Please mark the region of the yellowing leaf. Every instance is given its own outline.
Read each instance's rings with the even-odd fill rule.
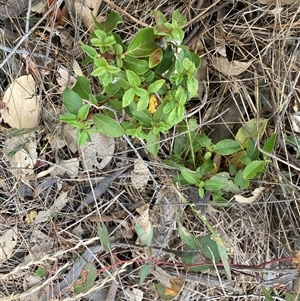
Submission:
[[[36,89],[37,87],[34,78],[30,75],[25,75],[16,79],[11,83],[7,89],[4,94],[3,101],[6,105],[6,109],[1,110],[3,117],[4,122],[8,123],[12,128],[22,129],[23,128],[35,128],[38,124],[38,120],[40,108],[39,98],[36,94]]]
[[[158,105],[158,103],[155,95],[153,95],[150,97],[148,109],[151,114],[154,114],[156,112]]]
[[[170,296],[176,297],[177,295],[180,291],[183,286],[185,281],[184,278],[178,277],[174,277],[170,279],[171,287],[172,288],[166,287],[165,288],[165,295]]]
[[[37,211],[33,210],[35,211],[30,211],[30,212],[26,214],[25,222],[26,224],[30,224],[34,222],[34,221],[37,216]]]

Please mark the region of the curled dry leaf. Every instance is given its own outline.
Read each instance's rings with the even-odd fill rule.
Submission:
[[[92,142],[87,143],[83,146],[78,149],[82,156],[82,163],[85,169],[94,170],[95,168],[102,169],[110,162],[114,153],[115,146],[115,142],[114,138],[108,137],[100,133],[91,134]]]
[[[147,167],[141,159],[136,159],[134,162],[134,168],[132,172],[131,173],[131,181],[135,188],[137,189],[141,189],[145,187],[146,186],[149,179],[149,171]]]
[[[11,83],[7,89],[4,94],[3,101],[6,105],[6,109],[0,111],[3,115],[3,120],[13,128],[21,129],[24,128],[33,128],[38,126],[38,121],[40,109],[39,97],[36,95],[36,91],[37,87],[34,78],[30,75],[25,75],[16,79]]]
[[[248,69],[252,63],[252,61],[247,62],[233,61],[229,62],[227,58],[223,57],[218,57],[213,59],[212,64],[217,70],[227,76],[236,76],[242,73]]]
[[[258,200],[262,193],[265,188],[263,187],[258,187],[260,188],[256,188],[252,193],[252,197],[244,197],[240,195],[236,195],[234,196],[235,200],[239,203],[251,203]]]
[[[0,261],[1,263],[4,262],[11,257],[12,254],[17,242],[17,228],[15,225],[15,227],[8,230],[0,237]]]

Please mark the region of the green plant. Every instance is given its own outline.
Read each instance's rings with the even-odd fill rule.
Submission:
[[[195,74],[200,63],[199,56],[192,52],[182,44],[184,33],[182,28],[186,22],[185,17],[175,10],[172,15],[171,23],[167,21],[166,17],[158,11],[153,11],[156,23],[154,27],[140,29],[128,44],[124,44],[121,37],[114,31],[116,26],[123,21],[120,15],[115,12],[111,12],[104,23],[95,22],[95,31],[91,34],[90,45],[81,42],[81,47],[87,56],[83,64],[92,63],[93,67],[92,77],[97,79],[100,87],[98,94],[93,93],[90,87],[89,79],[83,76],[79,76],[75,85],[72,89],[67,88],[63,94],[63,103],[67,111],[66,114],[61,115],[61,120],[78,129],[78,142],[80,146],[91,139],[90,134],[96,131],[112,137],[119,137],[125,134],[142,139],[147,141],[148,150],[154,154],[158,153],[160,137],[161,133],[166,133],[175,125],[183,120],[185,113],[185,103],[197,94],[198,84]],[[126,116],[122,122],[118,122],[117,117],[125,111]]]
[[[253,119],[246,122],[244,126],[240,128],[234,139],[225,139],[215,144],[203,133],[197,132],[198,125],[196,120],[192,118],[188,120],[187,124],[181,123],[178,128],[181,133],[175,140],[171,160],[166,160],[165,163],[178,169],[181,172],[172,180],[183,185],[188,185],[192,184],[198,186],[199,194],[202,198],[206,189],[212,191],[216,201],[227,201],[222,195],[227,192],[236,193],[248,188],[250,184],[249,180],[257,178],[262,175],[269,161],[268,156],[259,152],[255,141],[261,139],[267,123],[264,119],[259,120]],[[275,145],[277,134],[272,134],[263,145],[263,150],[269,154],[273,151]],[[222,162],[222,170],[219,169]]]

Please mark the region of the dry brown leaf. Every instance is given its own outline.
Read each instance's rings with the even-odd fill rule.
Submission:
[[[247,62],[233,61],[229,62],[227,58],[221,57],[217,57],[212,60],[212,65],[220,72],[227,76],[236,76],[242,73],[248,69],[252,63],[252,61]]]
[[[15,227],[8,230],[0,237],[0,261],[1,263],[6,261],[6,260],[10,258],[16,245],[18,236],[17,235],[17,226],[15,226]]]
[[[3,101],[6,105],[6,110],[1,110],[3,117],[4,122],[8,123],[12,128],[22,129],[23,128],[33,128],[38,126],[38,121],[40,109],[39,97],[36,94],[36,89],[37,87],[34,78],[30,75],[25,75],[18,78],[11,83],[7,89],[4,94]]]
[[[300,251],[298,251],[295,256],[295,258],[294,256],[292,260],[292,264],[297,270],[299,274],[300,272]]]
[[[92,141],[87,143],[83,146],[78,149],[82,156],[82,164],[86,170],[94,170],[95,168],[102,169],[110,162],[114,153],[115,146],[115,142],[114,138],[108,137],[100,133],[95,133],[91,135]]]
[[[136,159],[134,162],[134,168],[132,172],[131,173],[131,181],[133,185],[136,189],[140,189],[144,188],[147,184],[149,179],[149,171],[147,167],[141,159]]]
[[[260,197],[262,193],[265,188],[263,187],[258,187],[260,188],[256,188],[252,193],[252,197],[249,197],[247,198],[240,195],[236,195],[234,196],[235,200],[239,203],[251,203],[255,201]]]

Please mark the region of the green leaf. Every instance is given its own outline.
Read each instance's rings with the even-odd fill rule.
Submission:
[[[261,175],[263,172],[265,168],[265,162],[263,161],[254,160],[256,161],[252,161],[249,165],[248,164],[245,168],[243,172],[243,178],[247,180],[255,178]]]
[[[268,153],[272,153],[274,149],[277,137],[277,133],[273,133],[267,140],[264,145],[263,148],[264,151]],[[263,155],[264,160],[267,160],[269,156],[264,154]]]
[[[161,50],[160,48],[156,50],[150,55],[149,60],[149,68],[151,68],[151,69],[158,65],[162,60],[163,58],[163,53],[162,48]]]
[[[272,301],[274,300],[272,296],[265,286],[263,286],[261,287],[266,301]]]
[[[196,97],[194,96],[197,94],[198,88],[198,80],[194,77],[189,80],[188,79],[187,86],[188,90],[190,94],[190,98]]]
[[[108,72],[112,74],[115,74],[119,72],[120,70],[120,68],[110,65],[108,65],[106,69],[107,71]]]
[[[149,57],[155,50],[160,49],[155,41],[154,29],[152,28],[145,28],[140,30],[139,30],[137,34],[130,43],[126,52],[127,55],[130,55],[138,58],[139,57]]]
[[[211,146],[211,141],[206,135],[202,133],[203,134],[198,134],[194,137],[193,144],[195,143],[196,148],[195,146],[194,152],[198,151],[198,148],[203,147],[207,150],[209,150]]]
[[[285,141],[286,145],[292,146],[293,147],[295,152],[296,152],[296,158],[299,158],[300,156],[300,137],[296,136],[289,136],[287,137],[286,137]]]
[[[134,57],[127,55],[126,55],[123,60],[123,68],[126,70],[130,70],[137,74],[138,75],[144,75],[149,69],[148,62],[145,60],[138,59]]]
[[[234,184],[239,187],[240,187],[242,191],[243,190],[247,189],[250,185],[250,181],[243,178],[243,171],[241,170],[239,170],[235,176],[234,180]]]
[[[246,122],[238,131],[235,137],[235,140],[244,148],[246,148],[248,144],[249,139],[251,138],[255,140],[261,138],[267,124],[267,120],[262,118],[257,119],[255,118]]]
[[[122,128],[120,124],[113,119],[105,115],[101,114],[96,114],[98,115],[94,115],[93,119],[96,129],[100,132],[110,137],[120,137],[124,135],[125,133],[124,129]]]
[[[46,269],[39,267],[38,268],[35,272],[35,276],[39,278],[42,278],[48,275],[48,271]]]
[[[86,142],[91,141],[91,138],[89,134],[86,130],[84,130],[80,132],[78,138],[78,144],[79,146],[83,146]]]
[[[67,123],[75,121],[79,120],[78,119],[77,115],[69,113],[65,114],[64,114],[60,116],[60,120],[63,122]]]
[[[138,101],[137,106],[138,111],[140,111],[144,110],[148,107],[149,101],[149,95],[147,91],[143,89],[139,89],[139,91],[137,91],[137,95],[140,97]]]
[[[151,263],[145,263],[147,264],[143,264],[143,265],[139,271],[139,273],[138,273],[140,278],[139,283],[140,287],[142,285],[146,278],[149,274],[151,269],[153,266],[153,264]]]
[[[92,93],[91,89],[90,88],[90,83],[88,79],[84,76],[77,76],[77,79],[75,84],[72,90],[76,93],[83,99],[89,99],[89,98]]]
[[[97,57],[98,53],[97,52],[93,47],[86,45],[80,41],[79,42],[80,44],[82,49],[90,58],[95,59],[93,58]]]
[[[254,142],[251,138],[248,140],[248,144],[246,150],[247,156],[250,160],[251,161],[257,160],[260,155],[260,153],[258,149],[257,148],[255,141]],[[244,165],[248,165],[250,162],[247,164]]]
[[[90,105],[86,105],[82,106],[79,110],[77,115],[78,117],[78,119],[83,120],[85,120],[87,117],[89,113]]]
[[[122,100],[122,106],[125,107],[126,107],[131,104],[131,103],[134,99],[135,95],[135,92],[133,88],[131,88],[127,90],[124,94]]]
[[[184,178],[188,183],[193,184],[197,184],[199,181],[199,177],[197,173],[186,168],[182,167],[180,170],[181,173]]]
[[[149,126],[150,125],[151,125],[152,120],[152,116],[150,112],[148,110],[138,111],[137,107],[137,103],[136,102],[132,102],[129,106],[130,113],[127,114],[129,114],[133,117],[134,117],[145,125]]]
[[[157,10],[153,10],[152,12],[153,14],[157,25],[160,25],[166,23],[167,21],[166,17],[159,11]]]
[[[113,11],[111,11],[107,16],[106,20],[103,22],[101,23],[97,22],[94,18],[95,27],[98,29],[103,31],[107,33],[111,32],[118,24],[123,22],[123,20],[121,16],[117,13]]]
[[[87,280],[82,284],[75,284],[74,286],[74,290],[76,294],[83,293],[87,291],[94,286],[95,279],[97,278],[97,270],[94,264],[90,263],[86,263],[83,268],[82,271],[86,276],[88,278],[84,279]]]
[[[150,84],[150,86],[148,88],[148,93],[150,94],[158,92],[161,87],[162,87],[165,82],[165,80],[163,79],[159,79],[161,80],[158,80]]]
[[[191,248],[194,250],[199,250],[200,246],[199,242],[195,236],[189,231],[185,228],[179,220],[178,217],[176,220],[178,225],[179,231],[179,235],[182,241],[186,244]]]
[[[184,31],[179,28],[173,28],[171,31],[171,36],[176,44],[177,45],[181,44],[183,42],[184,36]]]
[[[198,243],[200,247],[199,249],[204,256],[212,261],[216,262],[214,263],[219,263],[220,261],[220,256],[217,243],[216,242],[216,241],[211,238],[211,235],[208,235],[198,238]]]
[[[233,154],[239,150],[240,150],[240,146],[239,143],[234,140],[230,139],[224,139],[216,144],[216,147],[215,152],[219,154],[224,156]]]
[[[69,113],[77,115],[79,111],[79,110],[82,106],[82,98],[76,93],[70,89],[68,88],[66,88],[63,93],[62,95],[63,101],[64,106],[65,106]]]
[[[111,250],[111,242],[109,234],[107,229],[105,225],[102,225],[98,224],[98,234],[100,239],[101,245],[105,251],[110,252]]]
[[[172,14],[172,23],[176,23],[174,24],[173,25],[177,24],[176,25],[176,26],[181,27],[185,25],[187,21],[184,15],[183,16],[177,8]]]
[[[135,230],[142,244],[144,244],[148,246],[151,244],[153,237],[153,226],[151,222],[149,220],[147,221],[148,231],[146,231],[139,221],[139,219],[137,219],[135,223]]]
[[[138,87],[141,83],[140,79],[139,78],[134,72],[130,70],[126,70],[126,73],[129,84],[133,87]]]
[[[219,236],[215,237],[213,233],[212,238],[217,241],[216,242],[218,249],[218,253],[223,264],[223,266],[225,270],[227,277],[227,278],[230,282],[232,280],[231,277],[230,264],[229,266],[228,255],[226,250],[226,246],[223,243],[219,238]]]
[[[157,67],[155,71],[156,73],[161,75],[162,74],[168,70],[171,66],[173,62],[174,56],[174,51],[171,46],[168,46],[164,53],[162,60],[158,66]]]
[[[147,136],[147,150],[153,154],[153,155],[157,155],[159,148],[160,142],[159,144],[160,136],[159,134],[155,134],[151,131],[150,130]]]

